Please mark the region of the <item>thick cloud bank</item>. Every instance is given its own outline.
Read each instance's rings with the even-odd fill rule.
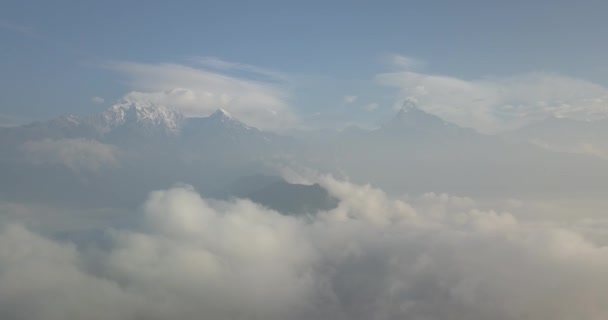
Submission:
[[[141,209],[141,223],[135,229],[107,231],[110,244],[101,248],[56,242],[40,236],[18,225],[5,226],[0,233],[0,318],[7,319],[473,319],[606,319],[608,315],[608,248],[593,243],[574,231],[541,223],[523,223],[508,213],[478,210],[472,199],[430,194],[414,201],[390,198],[380,190],[324,178],[322,182],[342,202],[335,210],[305,217],[284,216],[246,201],[218,202],[202,199],[191,187],[183,186],[151,193]]]

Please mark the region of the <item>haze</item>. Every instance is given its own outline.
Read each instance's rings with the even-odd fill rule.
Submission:
[[[245,1],[103,2],[10,0],[0,6],[0,320],[117,319],[338,319],[467,319],[608,319],[608,74],[605,61],[608,6],[603,1],[500,3],[483,1],[403,3]]]

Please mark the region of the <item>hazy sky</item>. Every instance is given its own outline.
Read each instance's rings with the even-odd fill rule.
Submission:
[[[608,81],[608,67],[606,63],[608,20],[608,3],[604,1],[378,1],[145,1],[22,1],[4,0],[0,6],[0,119],[4,123],[48,118],[67,113],[90,114],[104,109],[132,91],[159,92],[180,88],[191,89],[196,93],[190,104],[233,105],[245,86],[252,94],[241,98],[241,110],[249,108],[245,99],[257,106],[269,104],[272,112],[287,109],[300,120],[318,117],[324,121],[375,121],[392,111],[406,88],[419,86],[406,81],[385,79],[386,73],[406,70],[428,78],[432,75],[485,87],[488,81],[500,92],[511,90],[509,81],[518,83],[521,75],[535,74],[565,80],[546,89],[555,101],[570,103],[569,96],[554,98],[561,86],[570,87],[571,80],[594,92],[579,99],[603,99]],[[522,98],[520,94],[494,103],[491,107],[548,102],[546,97]],[[196,76],[171,75],[183,68],[213,76],[197,82],[197,88],[187,87]],[[430,101],[422,99],[431,111],[439,111],[442,104],[434,98]],[[496,119],[478,126],[489,131],[494,129]],[[532,82],[532,86],[553,81],[543,78]],[[597,101],[596,109],[605,106],[605,100]],[[201,101],[201,95],[218,97]],[[219,84],[215,76],[223,76],[224,83]]]
[[[517,1],[180,1],[0,0],[0,320],[140,319],[330,319],[334,320],[395,319],[513,320],[518,319],[608,319],[608,142],[608,122],[590,120],[608,119],[608,1]],[[316,208],[330,196],[339,201],[336,208],[298,215],[275,211],[239,197],[246,194],[272,206]],[[93,115],[110,108],[102,117],[49,122],[14,128],[3,127],[70,114]],[[307,132],[303,129],[342,128],[353,123],[368,127],[390,120],[377,131]],[[248,125],[221,114],[205,119],[182,119],[208,115],[221,107]],[[507,132],[554,116],[559,117],[521,131]],[[293,138],[252,130],[250,126],[290,134]],[[264,174],[281,175],[287,182],[317,186],[286,185]],[[481,135],[446,122],[488,133],[506,133],[498,137]]]

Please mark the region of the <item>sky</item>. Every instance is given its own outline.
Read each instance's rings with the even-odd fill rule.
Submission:
[[[415,1],[180,1],[0,0],[0,319],[38,320],[94,319],[290,319],[453,319],[458,320],[573,319],[608,320],[608,222],[606,201],[608,173],[608,0]],[[112,112],[79,123],[78,118],[9,129],[3,128],[70,114],[83,116],[99,114],[110,107]],[[220,107],[248,125],[221,114],[203,121],[181,118],[207,116]],[[385,123],[379,130],[312,131],[316,129],[346,129],[350,124],[370,128]],[[306,215],[268,207],[301,206]],[[559,118],[525,130],[515,130],[553,117]],[[253,131],[249,125],[289,136]],[[337,207],[315,210],[327,200]]]
[[[608,66],[605,62],[608,2],[602,1],[518,1],[500,2],[478,1],[312,1],[301,2],[289,1],[21,1],[5,0],[0,6],[0,124],[9,125],[70,114],[84,115],[97,113],[125,98],[151,100],[176,106],[193,116],[204,115],[221,106],[267,129],[316,126],[338,126],[352,123],[372,125],[387,118],[406,99],[413,99],[429,111],[458,124],[489,132],[505,130],[548,115],[569,116],[586,119],[604,114],[608,84]],[[257,123],[253,113],[275,115],[276,119]]]

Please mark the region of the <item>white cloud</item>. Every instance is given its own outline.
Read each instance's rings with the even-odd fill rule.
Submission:
[[[2,319],[28,319],[32,320],[41,319],[57,320],[62,319],[125,319],[133,317],[133,306],[142,306],[139,298],[122,290],[118,283],[90,275],[83,269],[81,256],[73,245],[60,244],[41,237],[17,225],[11,225],[3,228],[0,234],[0,312]]]
[[[283,81],[287,80],[287,76],[279,72],[272,70],[248,64],[241,63],[228,61],[215,57],[198,57],[193,59],[193,61],[202,65],[202,66],[224,71],[241,71],[264,76],[279,81]]]
[[[0,307],[3,319],[76,319],[80,318],[143,319],[227,319],[250,318],[277,319],[519,319],[605,319],[608,314],[608,250],[592,243],[573,229],[540,223],[523,223],[507,212],[479,209],[473,199],[430,193],[413,200],[392,197],[370,186],[359,186],[326,177],[317,180],[342,201],[338,208],[309,217],[284,216],[244,201],[218,202],[202,199],[191,187],[183,186],[151,193],[142,208],[142,223],[133,230],[111,231],[108,249],[84,250],[45,239],[17,226],[9,226],[0,232]],[[584,228],[597,230],[606,226],[589,221]]]
[[[33,164],[42,165],[48,164],[64,166],[76,172],[80,172],[84,171],[95,172],[104,167],[110,166],[114,166],[118,164],[118,150],[116,147],[93,140],[79,138],[77,139],[51,139],[48,138],[36,141],[29,141],[24,144],[21,149],[24,153],[26,159]]]
[[[415,58],[402,55],[398,54],[387,54],[382,56],[381,60],[386,64],[391,67],[404,70],[408,70],[417,69],[425,66],[425,62],[421,60]]]
[[[362,108],[365,110],[368,111],[370,111],[370,112],[375,110],[379,108],[379,104],[377,103],[371,103],[366,105]]]
[[[485,78],[474,80],[466,80],[448,76],[434,75],[406,71],[380,74],[376,76],[376,81],[383,85],[398,88],[399,92],[395,105],[396,109],[407,99],[412,99],[418,102],[420,108],[460,125],[475,128],[483,132],[493,133],[519,127],[552,115],[581,119],[594,119],[608,116],[608,89],[592,82],[548,73],[534,73],[503,77]]]
[[[351,104],[357,101],[358,97],[359,96],[353,95],[347,95],[343,97],[343,102],[347,104]]]
[[[181,111],[187,116],[206,116],[220,108],[224,108],[248,124],[264,129],[279,130],[287,128],[293,125],[296,119],[293,111],[288,102],[289,94],[282,84],[275,81],[252,80],[245,77],[239,77],[178,64],[149,64],[125,62],[116,62],[108,65],[108,67],[127,76],[130,84],[134,91],[126,95],[125,99],[157,103],[176,108]],[[226,62],[227,67],[241,68]]]
[[[103,98],[96,96],[92,98],[91,101],[96,104],[100,104],[104,103],[105,100]]]

